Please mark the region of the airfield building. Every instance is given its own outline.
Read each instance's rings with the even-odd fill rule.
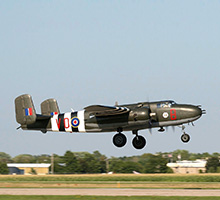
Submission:
[[[183,174],[193,174],[204,173],[206,170],[205,165],[206,167],[206,162],[208,161],[204,160],[200,160],[190,161],[185,160],[181,161],[177,161],[176,163],[169,163],[166,165],[172,169],[174,173]]]
[[[39,163],[11,163],[7,164],[9,170],[9,174],[20,174],[29,175],[33,174],[44,175],[49,174],[49,168],[51,165],[52,164],[47,164],[43,163],[39,164]]]

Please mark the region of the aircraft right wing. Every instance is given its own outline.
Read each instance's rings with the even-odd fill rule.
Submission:
[[[124,114],[130,112],[130,109],[125,107],[111,106],[96,105],[92,105],[92,106],[85,107],[84,109],[89,112],[90,112],[96,116],[97,117],[108,116]]]

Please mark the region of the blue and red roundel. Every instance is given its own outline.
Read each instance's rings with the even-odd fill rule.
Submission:
[[[77,128],[79,126],[80,122],[78,118],[76,117],[74,117],[71,119],[71,123],[72,127]]]

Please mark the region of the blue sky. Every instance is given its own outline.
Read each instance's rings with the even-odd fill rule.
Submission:
[[[126,156],[168,151],[173,151],[177,149],[185,149],[191,152],[220,152],[220,134],[219,129],[220,119],[219,90],[220,58],[219,54],[220,50],[220,1],[127,1],[0,1],[0,64],[1,68],[0,79],[1,98],[0,115],[1,151],[9,153],[13,156],[24,153],[36,154],[51,153],[64,154],[65,150],[93,152],[97,150],[108,156]],[[56,98],[62,112],[68,112],[72,109],[80,110],[89,105],[95,104],[114,105],[116,100],[121,104],[152,100],[172,99],[179,103],[200,104],[207,110],[207,114],[196,122],[195,127],[187,126],[186,130],[191,136],[191,140],[188,144],[184,144],[180,141],[181,131],[178,127],[174,133],[171,128],[165,133],[159,133],[155,128],[151,136],[148,130],[139,131],[148,141],[148,145],[142,150],[135,150],[132,146],[131,141],[133,137],[130,132],[125,132],[128,138],[128,144],[120,150],[112,144],[113,133],[82,134],[54,133],[50,132],[45,135],[39,132],[15,130],[18,125],[15,119],[14,106],[14,99],[19,95],[25,93],[32,94],[36,110],[40,113],[40,103],[47,98]]]

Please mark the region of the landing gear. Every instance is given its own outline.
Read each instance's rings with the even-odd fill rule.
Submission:
[[[115,136],[114,134],[113,141],[114,145],[118,147],[122,147],[126,144],[127,140],[126,136],[120,132],[124,131],[121,128],[117,130],[118,132]],[[132,131],[132,133],[136,135],[133,140],[132,142],[133,146],[137,149],[142,149],[146,145],[146,141],[144,137],[138,135],[138,131],[136,130]]]
[[[186,143],[189,142],[190,138],[190,136],[184,132],[182,136],[181,137],[182,142]]]
[[[159,127],[161,128],[157,131],[161,132],[164,132],[166,130],[162,127]]]
[[[114,145],[118,147],[122,147],[126,144],[127,140],[126,136],[123,134],[119,132],[120,133],[116,134],[113,138],[113,141]]]
[[[146,146],[146,141],[144,137],[143,136],[139,136],[137,131],[132,131],[134,132],[132,133],[136,135],[133,140],[132,142],[133,146],[137,149],[141,149],[144,148],[145,144]]]
[[[144,137],[142,136],[135,136],[132,142],[133,146],[137,149],[141,149],[144,148],[145,144],[146,146],[146,141]]]
[[[186,143],[189,142],[190,138],[190,136],[184,131],[185,127],[184,125],[181,126],[182,130],[183,133],[181,137],[182,142]]]

